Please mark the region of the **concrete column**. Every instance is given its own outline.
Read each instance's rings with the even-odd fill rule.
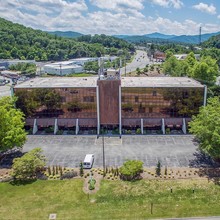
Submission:
[[[121,85],[119,85],[119,132],[120,136],[122,132],[121,129],[122,131],[122,125],[121,112]]]
[[[34,119],[33,133],[33,135],[36,134],[37,130],[38,132],[37,119]]]
[[[182,130],[185,135],[187,133],[186,128],[186,121],[184,117],[183,119]]]
[[[144,132],[143,125],[143,119],[141,117],[141,134],[145,133]]]
[[[75,134],[77,135],[79,131],[79,126],[78,119],[76,119],[76,127]]]
[[[207,98],[207,86],[205,84],[204,89],[204,95],[203,106],[206,106]]]
[[[101,134],[100,133],[100,113],[99,98],[99,87],[97,84],[96,88],[96,92],[97,104],[97,135]]]
[[[162,118],[162,122],[161,129],[163,134],[166,134],[165,127],[165,123],[164,118]]]
[[[54,134],[56,134],[59,129],[58,126],[58,121],[56,117],[54,127]]]

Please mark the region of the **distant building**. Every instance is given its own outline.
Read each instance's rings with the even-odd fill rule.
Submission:
[[[12,60],[5,59],[7,60],[0,60],[0,67],[4,67],[6,71],[8,69],[10,69],[8,68],[12,65],[17,65],[19,63],[31,63],[36,64],[35,60],[20,60],[16,59]]]
[[[73,62],[71,61],[64,61],[66,62],[61,62],[48,64],[43,66],[44,72],[50,74],[56,75],[63,76],[75,73],[79,73],[83,72],[83,67],[80,65],[73,64]]]
[[[86,62],[97,61],[98,59],[99,58],[89,57],[85,57],[83,58],[71,59],[70,62],[72,62],[74,64],[83,66]]]
[[[157,60],[155,61],[165,61],[166,55],[164,52],[159,51],[155,51],[153,55],[153,58]]]
[[[84,69],[83,67],[85,63],[91,61],[95,61],[99,59],[97,58],[76,58],[78,59],[73,59],[66,61],[59,62],[47,64],[43,66],[44,72],[50,74],[62,76],[76,73],[80,73],[84,71]]]
[[[188,55],[189,54],[177,54],[173,55],[175,56],[177,60],[185,60]],[[194,54],[195,57],[198,61],[200,58],[200,54]]]

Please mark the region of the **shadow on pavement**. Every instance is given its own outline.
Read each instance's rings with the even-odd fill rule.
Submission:
[[[6,153],[1,154],[0,157],[0,168],[11,168],[13,163],[13,159],[16,158],[23,156],[24,152],[23,154],[20,150],[12,150]]]
[[[205,177],[212,181],[216,184],[220,185],[220,165],[219,161],[216,161],[206,154],[198,149],[197,150],[194,154],[195,157],[196,158],[190,161],[189,166],[192,167],[198,168],[198,175],[201,177]]]

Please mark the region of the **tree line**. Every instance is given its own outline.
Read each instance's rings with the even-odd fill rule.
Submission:
[[[57,61],[83,57],[99,57],[105,54],[117,55],[118,50],[126,51],[125,53],[132,51],[134,51],[134,46],[130,44],[125,41],[112,37],[104,35],[95,35],[93,38],[92,36],[80,37],[77,39],[70,39],[61,37],[38,30],[35,30],[31,28],[28,28],[22,25],[13,23],[4,19],[0,18],[0,59],[19,59],[24,60],[26,59],[40,61],[46,61],[50,60]]]

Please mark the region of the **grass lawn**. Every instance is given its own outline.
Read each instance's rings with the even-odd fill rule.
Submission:
[[[97,74],[87,73],[74,73],[67,76],[70,77],[84,77],[97,76]]]
[[[47,181],[37,181],[33,183],[24,185],[12,185],[8,183],[0,183],[0,220],[12,219],[16,220],[35,219],[48,219],[50,213],[57,213],[57,218],[62,220],[69,219],[139,219],[167,217],[175,217],[220,215],[219,200],[220,202],[220,186],[216,185],[203,179],[199,180],[143,180],[135,182],[110,181],[106,180],[101,182],[101,189],[95,194],[88,196],[82,191],[83,181],[79,179],[60,181],[55,180]],[[151,203],[153,203],[153,214],[151,214]],[[170,191],[170,187],[172,187],[173,192]],[[195,190],[194,194],[192,191],[193,187]]]

